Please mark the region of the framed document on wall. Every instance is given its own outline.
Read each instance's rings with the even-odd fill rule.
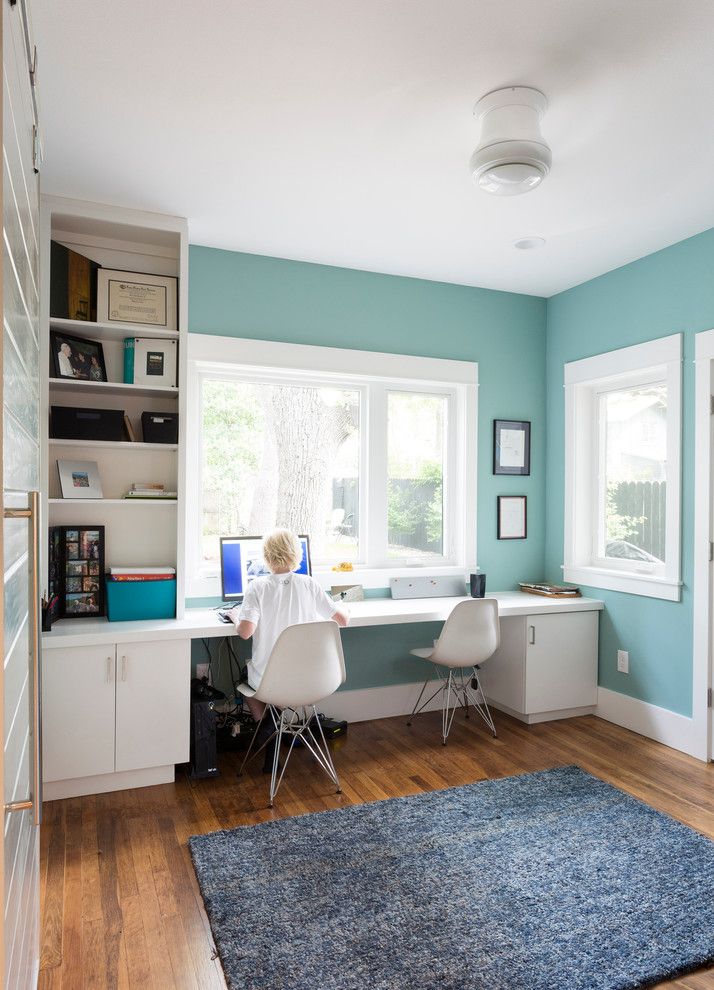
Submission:
[[[527,539],[527,496],[497,496],[497,536],[498,540]]]
[[[497,475],[530,475],[530,429],[531,425],[529,421],[494,420],[493,443],[493,473]]]
[[[97,273],[97,318],[99,322],[115,322],[140,325],[176,331],[178,327],[177,318],[177,278],[100,268]]]

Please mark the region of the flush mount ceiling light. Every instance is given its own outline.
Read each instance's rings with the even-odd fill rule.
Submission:
[[[469,161],[471,170],[480,188],[495,195],[506,196],[517,195],[535,189],[549,172],[551,164],[551,152],[540,131],[540,120],[547,106],[546,97],[539,91],[529,87],[509,87],[488,93],[476,103],[473,114],[481,123],[481,142]]]

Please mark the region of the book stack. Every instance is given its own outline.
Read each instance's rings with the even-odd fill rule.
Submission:
[[[130,499],[155,499],[176,500],[177,496],[177,491],[167,491],[164,484],[152,482],[140,482],[131,484],[130,490],[126,493],[125,498]]]
[[[519,582],[519,588],[526,593],[540,595],[555,598],[570,598],[579,597],[581,593],[579,587],[570,585],[553,584],[545,582],[527,583],[529,582]]]
[[[176,572],[174,567],[168,566],[157,566],[153,567],[135,566],[129,566],[127,567],[110,567],[107,580],[122,582],[154,581],[171,580],[175,578]]]

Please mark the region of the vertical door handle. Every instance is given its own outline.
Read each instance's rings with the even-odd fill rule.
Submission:
[[[535,644],[535,629],[534,625],[529,625],[528,630],[528,643],[531,645]]]
[[[4,508],[3,515],[5,519],[16,519],[25,518],[29,521],[30,585],[29,589],[30,607],[30,636],[32,692],[32,734],[33,743],[31,796],[26,800],[7,804],[4,809],[8,812],[33,809],[34,824],[39,826],[41,817],[41,780],[40,757],[41,750],[40,729],[40,661],[39,558],[39,491],[28,491],[29,504],[28,508]]]
[[[126,678],[127,670],[127,657],[123,655],[121,659],[122,663],[122,670],[121,677],[122,681],[126,681],[127,677]]]
[[[112,664],[113,659],[110,655],[106,657],[107,666],[106,679],[108,683],[112,681],[112,672],[113,662]]]

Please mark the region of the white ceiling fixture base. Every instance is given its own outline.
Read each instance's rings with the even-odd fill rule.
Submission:
[[[552,158],[550,148],[541,134],[540,122],[548,101],[542,92],[529,87],[509,87],[489,92],[476,103],[473,114],[481,123],[481,140],[469,163],[475,180],[481,189],[494,195],[509,196],[521,194],[537,187],[550,170]]]

